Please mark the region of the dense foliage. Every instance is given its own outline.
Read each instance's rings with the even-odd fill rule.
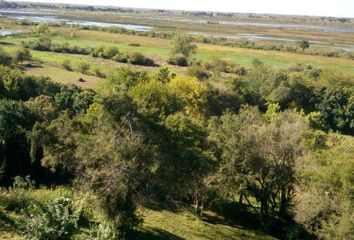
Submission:
[[[143,220],[136,212],[138,205],[150,201],[176,207],[181,203],[193,205],[196,216],[202,217],[204,208],[221,207],[222,202],[237,202],[251,207],[258,217],[257,224],[265,231],[275,231],[281,238],[297,239],[309,233],[324,239],[344,239],[353,235],[353,143],[350,137],[354,135],[354,82],[350,77],[336,72],[303,65],[295,65],[286,69],[274,69],[257,60],[253,61],[253,67],[247,70],[237,65],[216,59],[203,63],[190,63],[190,74],[199,77],[172,74],[167,67],[152,73],[121,68],[114,71],[98,90],[85,90],[73,85],[61,85],[46,79],[26,76],[19,69],[20,63],[30,59],[27,50],[21,49],[15,59],[0,51],[0,142],[1,184],[9,187],[16,176],[31,176],[22,182],[17,178],[13,187],[0,196],[1,208],[29,215],[32,219],[17,229],[31,239],[69,239],[80,232],[80,227],[90,228],[90,234],[98,239],[102,231],[106,231],[108,239],[129,238],[131,233]],[[90,207],[76,205],[70,196],[59,196],[46,201],[36,201],[23,190],[32,189],[41,185],[61,185],[71,186],[78,193],[90,193]],[[176,35],[171,54],[175,57],[182,56],[189,60],[196,50],[188,36]],[[43,38],[37,42],[27,43],[27,47],[48,51],[64,51],[83,54],[86,50],[54,45]],[[89,50],[87,54],[107,59],[123,58],[118,49],[107,46]],[[211,80],[229,73],[229,84],[221,87]],[[128,62],[135,63],[145,62],[144,57],[138,54],[129,54]],[[94,218],[87,209],[100,209],[102,218]],[[333,131],[349,136],[340,138]],[[81,71],[87,71],[87,66],[81,65]],[[62,65],[69,69],[70,65],[67,61]],[[82,224],[82,218],[90,223]],[[205,70],[208,77],[201,76]]]

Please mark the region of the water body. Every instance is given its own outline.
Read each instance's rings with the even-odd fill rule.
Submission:
[[[6,10],[2,9],[4,10],[0,10],[0,14],[19,20],[32,22],[39,23],[65,24],[71,25],[92,26],[103,27],[107,28],[112,27],[118,27],[130,30],[139,31],[151,31],[153,28],[149,26],[129,24],[110,23],[104,22],[93,21],[79,20],[60,18],[54,15],[45,15],[44,13],[36,12],[23,11],[11,10]]]
[[[282,29],[303,30],[308,30],[327,31],[339,32],[348,33],[354,33],[354,29],[350,29],[334,27],[329,27],[310,25],[297,25],[289,24],[263,23],[242,22],[221,21],[217,23],[225,25],[247,26],[251,26],[267,28],[278,28]]]
[[[239,34],[231,36],[229,35],[218,35],[210,34],[199,32],[191,32],[188,34],[195,35],[201,35],[210,38],[223,38],[229,40],[239,40],[260,41],[279,42],[290,43],[294,43],[300,40],[291,39],[267,36],[259,34]],[[327,42],[317,41],[308,41],[312,44],[319,46],[335,48],[349,52],[354,52],[354,46],[351,44],[341,44],[335,43],[334,45],[326,43]]]
[[[22,33],[22,31],[18,30],[14,30],[0,29],[0,36],[8,36],[10,35]]]

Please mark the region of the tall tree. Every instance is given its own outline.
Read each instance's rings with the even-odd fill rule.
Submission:
[[[301,145],[302,133],[306,128],[306,124],[302,118],[291,112],[280,113],[268,121],[254,108],[242,109],[239,115],[226,114],[219,119],[212,121],[210,125],[211,131],[210,137],[214,141],[220,152],[220,162],[218,178],[220,183],[220,188],[226,195],[233,196],[241,194],[247,198],[252,195],[260,205],[259,215],[262,223],[266,224],[270,216],[275,216],[276,209],[279,209],[279,215],[283,216],[286,211],[293,194],[295,179],[295,163],[302,154],[302,149]]]
[[[177,32],[172,40],[171,47],[171,55],[181,54],[187,58],[191,57],[194,53],[195,54],[197,47],[196,45],[192,43],[192,38],[189,36],[183,33],[179,32]]]

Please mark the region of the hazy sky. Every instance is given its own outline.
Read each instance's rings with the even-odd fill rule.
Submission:
[[[334,16],[341,17],[354,17],[354,0],[73,0],[28,0],[27,1],[40,2],[69,3],[99,5],[111,5],[123,7],[152,8],[167,9],[190,10],[220,11],[229,12],[265,13],[291,14],[304,15]]]

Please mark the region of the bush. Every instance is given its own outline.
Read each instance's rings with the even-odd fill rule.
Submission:
[[[94,75],[100,78],[106,78],[106,75],[100,70],[101,69],[97,67],[93,69],[93,71]]]
[[[138,43],[129,43],[128,45],[131,46],[138,47],[142,46]]]
[[[4,50],[0,48],[0,65],[8,66],[11,65],[12,61],[12,57],[8,55],[8,54],[3,51]]]
[[[72,68],[71,61],[67,59],[62,62],[62,66],[65,70],[69,71],[73,71],[73,66]]]
[[[26,237],[30,239],[46,240],[48,239],[57,240],[61,240],[72,239],[72,237],[78,230],[78,221],[81,214],[81,209],[75,211],[72,205],[71,198],[60,197],[51,202],[47,204],[39,203],[34,204],[29,215],[24,227],[23,231]]]
[[[102,223],[98,225],[94,225],[90,230],[90,236],[88,236],[89,239],[96,240],[114,240],[119,239],[119,236],[117,230],[116,232],[116,227],[114,224],[110,223]]]
[[[188,75],[194,77],[195,77],[200,80],[205,80],[209,78],[210,77],[208,71],[203,68],[200,64],[194,64],[188,67]]]
[[[172,65],[183,66],[188,66],[188,61],[187,57],[186,57],[182,54],[176,54],[171,56],[170,56],[168,60],[168,63]]]
[[[150,66],[154,65],[154,63],[152,59],[145,57],[142,53],[136,52],[132,52],[134,53],[128,53],[127,55],[128,63],[134,64],[137,65]]]
[[[123,63],[127,63],[128,61],[128,59],[126,55],[124,54],[119,54],[115,55],[112,59],[112,60]]]
[[[119,54],[119,50],[115,47],[111,46],[104,48],[103,53],[103,57],[107,59],[111,59],[118,54]]]
[[[28,190],[33,188],[34,184],[34,183],[28,176],[24,178],[17,176],[14,180],[13,186],[7,191],[1,192],[0,197],[0,206],[5,207],[3,208],[9,211],[11,211],[20,212],[28,208],[33,201],[32,197],[29,196],[28,191]]]
[[[25,61],[29,61],[33,58],[32,57],[29,50],[27,48],[23,48],[17,51],[16,52],[14,58],[14,62],[19,64]]]
[[[78,67],[78,71],[84,74],[88,74],[91,67],[92,66],[88,63],[87,63],[81,62],[83,63],[80,63]]]

